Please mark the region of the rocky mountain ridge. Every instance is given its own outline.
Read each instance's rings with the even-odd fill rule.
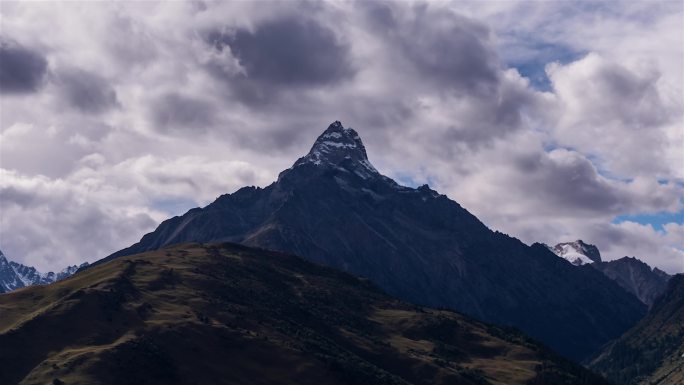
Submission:
[[[390,294],[417,304],[453,309],[492,323],[514,326],[569,357],[580,360],[597,351],[603,344],[620,335],[645,314],[645,306],[595,269],[576,268],[559,259],[541,244],[528,246],[514,238],[491,230],[459,204],[425,185],[418,188],[401,186],[372,167],[358,133],[335,121],[317,139],[309,152],[280,174],[277,181],[265,188],[245,187],[231,194],[222,195],[206,207],[192,209],[184,215],[164,221],[155,231],[144,236],[141,241],[106,258],[100,263],[120,257],[185,242],[231,242],[301,255],[309,260],[366,277]]]
[[[616,282],[623,288],[634,295],[643,303],[650,307],[654,302],[667,288],[667,283],[671,276],[658,268],[652,268],[644,262],[634,257],[626,257],[609,261],[602,261],[599,249],[594,245],[588,244],[580,240],[572,242],[560,243],[553,247],[548,248],[556,254],[576,266],[588,265],[600,271]]]
[[[80,265],[69,266],[57,273],[53,272],[41,273],[33,267],[24,265],[7,259],[5,255],[0,250],[0,293],[9,292],[21,288],[34,285],[43,285],[52,283],[66,278],[74,274],[78,269],[88,266],[87,262]]]
[[[579,265],[588,264],[596,262],[601,262],[601,256],[598,248],[594,245],[585,243],[581,240],[571,242],[558,243],[553,247],[549,247],[550,250],[560,257],[567,260],[574,265]]]

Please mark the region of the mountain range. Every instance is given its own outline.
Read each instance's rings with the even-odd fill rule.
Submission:
[[[610,385],[607,381],[516,331],[483,323],[450,311],[432,309],[402,302],[386,295],[367,280],[312,263],[296,256],[229,244],[185,244],[117,259],[88,269],[52,285],[30,287],[0,296],[0,384],[107,385],[291,384],[470,385]]]
[[[641,302],[650,307],[659,296],[663,294],[667,287],[667,283],[671,276],[658,268],[652,268],[644,262],[634,257],[626,257],[609,261],[602,261],[600,251],[595,245],[588,244],[580,240],[562,243],[548,248],[560,257],[577,266],[588,265],[600,271],[616,282],[623,288],[637,297]]]
[[[88,266],[88,263],[84,263],[79,266],[69,266],[57,273],[51,272],[45,273],[41,273],[33,267],[27,266],[13,261],[9,261],[4,254],[0,250],[0,293],[9,292],[16,289],[28,286],[49,284],[66,278],[75,273],[78,269]]]
[[[593,360],[590,367],[603,374],[617,384],[626,385],[679,385],[684,384],[684,274],[678,274],[671,278],[664,294],[655,301],[648,315],[621,337],[607,346],[603,353]]]
[[[529,246],[505,234],[491,230],[458,203],[424,185],[417,188],[402,186],[377,171],[368,159],[364,145],[356,131],[335,121],[316,140],[309,153],[280,174],[276,182],[264,188],[246,187],[219,197],[207,207],[192,209],[183,215],[166,220],[137,243],[102,260],[99,264],[121,257],[186,242],[230,242],[300,255],[309,260],[368,278],[388,293],[416,304],[456,310],[487,322],[516,327],[568,357],[578,360],[587,358],[636,323],[646,313],[646,306],[596,269],[588,266],[574,266],[559,258],[541,243]]]

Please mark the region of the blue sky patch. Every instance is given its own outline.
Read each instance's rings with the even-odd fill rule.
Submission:
[[[525,57],[507,59],[503,49],[503,60],[507,66],[516,68],[521,75],[529,79],[532,87],[539,91],[543,91],[547,92],[552,90],[552,85],[545,71],[546,65],[553,62],[557,62],[561,64],[566,64],[578,60],[584,56],[587,52],[579,52],[568,47],[551,43],[541,42],[535,42],[530,38],[520,37],[520,43],[523,49],[533,53]]]
[[[617,224],[628,221],[635,222],[644,225],[650,224],[656,231],[663,231],[663,225],[670,223],[684,224],[684,210],[674,213],[641,214],[633,215],[620,215],[614,218],[613,223]]]

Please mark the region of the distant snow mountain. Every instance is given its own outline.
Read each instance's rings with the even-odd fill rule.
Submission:
[[[671,276],[658,268],[652,268],[644,262],[634,257],[625,257],[610,261],[602,261],[599,249],[594,245],[588,244],[580,240],[572,242],[559,243],[553,247],[547,246],[552,252],[576,266],[585,265],[590,265],[603,273],[629,292],[633,294],[643,303],[650,307],[654,302],[665,290]]]
[[[24,265],[13,261],[9,261],[4,254],[0,250],[0,293],[12,291],[27,286],[49,284],[66,278],[72,275],[81,267],[85,267],[89,263],[85,263],[80,266],[75,265],[69,266],[57,273],[53,272],[41,273],[33,267]]]
[[[584,243],[581,239],[576,241],[570,242],[560,243],[553,247],[549,247],[550,250],[560,257],[565,259],[575,265],[590,264],[596,262],[601,262],[601,257],[598,248],[594,245]]]

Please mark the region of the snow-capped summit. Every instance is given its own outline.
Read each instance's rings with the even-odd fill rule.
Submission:
[[[552,252],[576,266],[588,265],[600,271],[626,290],[634,295],[647,306],[651,306],[659,295],[663,293],[671,276],[657,268],[652,268],[644,262],[634,257],[625,257],[604,262],[597,247],[593,245],[584,243],[581,239],[573,242],[560,243],[553,247],[547,246]]]
[[[89,263],[85,263],[80,266],[69,266],[57,273],[49,272],[42,274],[34,267],[24,265],[7,259],[4,254],[0,250],[0,293],[7,292],[27,286],[49,284],[66,278],[72,275],[81,267],[87,266]]]
[[[317,166],[342,167],[342,164],[346,162],[354,166],[352,170],[361,176],[367,178],[373,175],[379,175],[378,171],[374,168],[368,160],[366,150],[359,135],[354,129],[343,126],[341,122],[335,121],[318,137],[308,154],[296,161],[293,168],[306,164],[313,164]]]
[[[560,257],[565,259],[575,265],[590,264],[596,262],[601,262],[601,257],[598,249],[595,245],[587,244],[581,240],[577,240],[572,242],[559,243],[553,247],[549,247],[550,250]]]

